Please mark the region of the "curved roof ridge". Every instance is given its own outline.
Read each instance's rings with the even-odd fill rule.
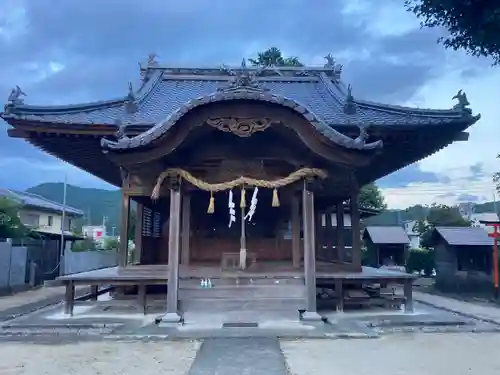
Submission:
[[[444,116],[449,117],[454,115],[458,118],[464,117],[469,117],[471,114],[466,110],[454,108],[446,109],[422,108],[390,104],[380,103],[372,101],[354,98],[353,100],[355,104],[362,108],[373,109],[384,112],[402,114],[409,114],[421,116]],[[329,92],[336,101],[342,104],[346,103],[344,99],[339,98],[338,93],[345,95],[347,95],[345,84],[341,81],[337,82],[333,82],[326,74],[320,72],[320,80],[325,85]]]
[[[320,82],[325,86],[327,90],[331,95],[338,103],[343,105],[345,103],[345,99],[343,99],[339,98],[339,97],[335,91],[335,88],[333,83],[329,77],[324,73],[320,73],[319,78]]]
[[[163,80],[164,72],[160,71],[156,71],[147,81],[144,81],[140,88],[135,92],[136,98],[134,101],[140,108],[146,101]]]
[[[194,108],[211,103],[235,100],[249,100],[267,102],[284,106],[290,108],[305,118],[322,134],[333,142],[347,148],[361,150],[374,150],[382,147],[382,141],[378,141],[370,143],[365,143],[363,139],[354,139],[332,128],[306,106],[293,99],[283,96],[264,91],[245,89],[235,89],[237,90],[218,91],[189,100],[175,110],[165,119],[157,123],[151,128],[142,133],[131,138],[125,136],[117,141],[113,141],[103,138],[101,144],[103,148],[113,150],[121,150],[137,148],[145,145],[159,138],[171,128],[186,114]]]
[[[6,108],[9,110],[2,114],[7,116],[11,113],[18,114],[26,114],[28,115],[33,113],[40,114],[51,114],[68,113],[92,111],[94,110],[122,105],[127,102],[128,99],[126,95],[122,97],[113,99],[93,101],[84,103],[61,105],[44,105],[46,106],[23,104],[7,104]],[[140,104],[161,80],[164,72],[158,71],[151,78],[144,82],[133,94],[136,96],[135,103]]]
[[[408,113],[425,116],[425,115],[432,116],[446,115],[447,116],[453,115],[457,115],[457,117],[463,117],[465,112],[461,109],[452,108],[448,109],[421,108],[391,104],[387,104],[379,103],[367,100],[358,99],[354,99],[354,102],[358,105],[363,108],[374,109],[387,112],[394,113]]]

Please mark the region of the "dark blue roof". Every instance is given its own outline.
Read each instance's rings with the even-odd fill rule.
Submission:
[[[406,245],[410,242],[408,236],[402,227],[396,226],[367,226],[364,235],[369,237],[374,244],[397,244]]]
[[[58,106],[35,106],[25,105],[22,100],[8,104],[2,117],[55,123],[96,124],[115,124],[118,118],[124,124],[133,124],[154,125],[166,119],[176,110],[190,100],[212,94],[229,82],[232,77],[217,68],[206,69],[188,68],[167,68],[155,67],[147,70],[141,87],[132,96],[136,110],[127,112],[125,104],[132,98],[125,97],[114,100],[94,102],[80,105]],[[306,68],[286,67],[279,70],[275,68],[264,69],[262,76],[257,77],[258,82],[271,94],[296,101],[320,118],[324,122],[331,126],[354,125],[416,125],[443,124],[464,120],[471,120],[470,110],[466,111],[462,107],[443,110],[421,109],[374,103],[355,99],[355,95],[350,97],[356,109],[355,113],[347,114],[344,108],[350,94],[346,87],[329,68]],[[257,68],[248,68],[250,72]]]
[[[68,214],[79,216],[83,216],[84,212],[78,209],[49,200],[39,195],[34,194],[25,192],[21,192],[8,189],[0,189],[0,195],[5,197],[10,198],[19,202],[23,205],[50,211],[62,213],[63,209]]]
[[[435,231],[448,245],[461,246],[493,246],[493,238],[489,237],[487,232],[484,228],[478,227],[436,227]]]

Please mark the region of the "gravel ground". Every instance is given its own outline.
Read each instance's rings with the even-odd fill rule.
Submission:
[[[199,342],[167,342],[153,343],[131,342],[93,342],[58,345],[38,345],[23,343],[0,343],[0,375],[64,375],[68,374],[75,375],[127,375],[131,374],[150,375],[166,374],[181,375],[187,374],[199,347]]]
[[[347,375],[436,375],[451,374],[456,375],[469,374],[476,374],[487,375],[500,374],[500,357],[497,350],[500,346],[500,334],[480,333],[462,333],[458,334],[418,334],[392,335],[376,340],[313,340],[281,341],[281,347],[292,375],[334,375],[338,374]]]

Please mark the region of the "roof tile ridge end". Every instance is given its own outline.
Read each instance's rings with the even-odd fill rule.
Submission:
[[[344,104],[345,100],[342,99],[338,97],[334,90],[334,84],[330,78],[323,72],[322,71],[319,75],[319,80],[325,87],[330,95],[340,104]]]
[[[162,81],[164,76],[164,71],[160,70],[156,70],[153,74],[153,76],[141,85],[141,86],[136,92],[136,98],[135,102],[140,106],[146,101],[148,97],[152,94]]]

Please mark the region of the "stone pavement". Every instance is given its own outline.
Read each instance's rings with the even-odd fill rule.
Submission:
[[[500,308],[494,306],[490,306],[462,301],[451,298],[425,293],[414,291],[413,296],[414,300],[435,307],[459,314],[471,318],[478,319],[495,324],[500,325]]]
[[[237,374],[254,375],[286,375],[287,371],[284,357],[281,351],[279,342],[277,338],[223,338],[219,339],[206,339],[197,354],[188,374],[189,375],[233,375]]]

